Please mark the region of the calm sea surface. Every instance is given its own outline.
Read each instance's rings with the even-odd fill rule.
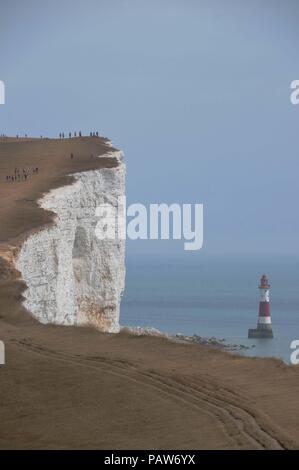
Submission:
[[[129,326],[150,326],[171,334],[180,333],[188,335],[196,334],[207,337],[223,338],[229,343],[245,345],[251,347],[243,353],[253,356],[278,356],[288,363],[290,356],[290,342],[295,339],[299,339],[299,258],[270,257],[203,256],[186,253],[186,256],[170,258],[147,257],[129,258],[127,262],[126,290],[123,298],[121,312],[121,324]],[[248,340],[247,336],[248,328],[256,327],[259,298],[258,286],[259,278],[265,272],[268,276],[271,284],[270,297],[272,321],[275,339]]]

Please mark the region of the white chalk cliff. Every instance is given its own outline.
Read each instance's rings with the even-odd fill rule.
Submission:
[[[62,325],[91,325],[102,331],[109,332],[118,332],[121,295],[124,289],[125,271],[125,242],[121,240],[99,240],[94,233],[98,219],[95,215],[96,207],[107,202],[116,205],[117,197],[125,195],[125,167],[122,152],[110,151],[109,156],[118,158],[118,167],[106,168],[73,174],[76,180],[73,184],[52,190],[39,201],[40,206],[57,214],[54,226],[43,229],[29,237],[24,243],[16,261],[16,266],[27,286],[24,295],[24,305],[34,317],[44,324],[51,323]]]

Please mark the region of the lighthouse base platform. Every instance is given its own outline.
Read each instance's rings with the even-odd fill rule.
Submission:
[[[249,329],[248,332],[248,338],[273,338],[273,333],[272,329]]]

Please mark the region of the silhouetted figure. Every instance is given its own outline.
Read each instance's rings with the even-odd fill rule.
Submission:
[[[97,138],[99,135],[98,130],[96,133]]]
[[[80,130],[79,133],[79,137],[83,136],[82,135]]]
[[[74,137],[76,137],[76,132],[74,132]]]
[[[71,153],[71,159],[73,159],[73,153]]]
[[[71,131],[69,134],[69,138],[71,138]]]

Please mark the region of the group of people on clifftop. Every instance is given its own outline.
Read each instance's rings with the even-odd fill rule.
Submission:
[[[71,138],[82,137],[82,132],[80,131],[78,132],[76,131],[72,134],[70,131],[68,134],[68,138]],[[98,131],[94,132],[91,131],[89,135],[91,137],[99,137],[99,133]],[[65,133],[64,132],[60,132],[59,134],[59,138],[62,139],[67,138]]]
[[[27,135],[29,134],[20,135],[18,134],[14,137],[18,140],[19,139],[28,139],[31,138]],[[5,134],[1,133],[3,134],[0,134],[0,139],[4,139],[4,140],[8,139],[10,140],[14,138],[10,136],[10,137]],[[46,139],[48,138],[41,136],[43,135],[40,135],[40,139]]]
[[[80,131],[78,132],[76,131],[72,134],[70,131],[68,134],[68,138],[71,138],[82,137],[82,132]],[[91,131],[89,135],[91,137],[99,137],[99,132],[97,131],[95,132]],[[59,138],[62,139],[67,138],[67,134],[63,132],[60,132],[59,134]],[[8,138],[6,134],[0,134],[0,140],[1,138],[5,139]],[[16,135],[16,139],[22,138],[23,137],[18,134]],[[28,136],[26,133],[23,138],[28,138]],[[44,139],[44,138],[41,134],[40,139]]]
[[[39,172],[39,168],[38,167],[28,168],[24,168],[20,169],[16,167],[12,175],[7,175],[6,178],[6,182],[16,182],[27,181],[30,176]]]
[[[76,130],[73,134],[73,137],[82,137],[82,135],[81,131],[78,132],[78,136]],[[59,138],[62,139],[67,138],[65,133],[64,132],[60,132],[62,133],[59,133]],[[71,138],[72,138],[72,134],[73,133],[69,132],[68,137]]]

